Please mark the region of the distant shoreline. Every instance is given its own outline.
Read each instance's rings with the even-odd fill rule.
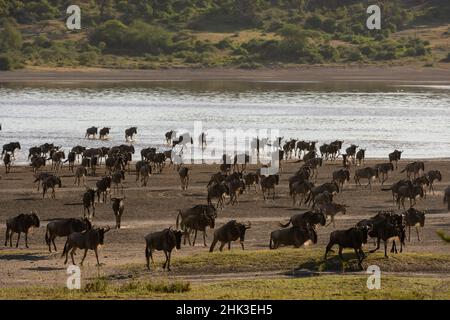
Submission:
[[[88,82],[130,82],[163,81],[232,81],[297,82],[379,82],[402,84],[450,84],[450,67],[382,66],[306,66],[286,68],[266,68],[253,70],[230,68],[201,68],[197,69],[187,68],[148,70],[102,69],[89,68],[81,69],[55,68],[29,68],[20,70],[0,72],[0,83],[27,83],[42,82],[53,83]]]

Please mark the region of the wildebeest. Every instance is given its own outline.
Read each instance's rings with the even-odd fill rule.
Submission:
[[[52,163],[51,170],[53,170],[57,172],[60,170],[63,164],[63,161],[61,160],[65,159],[65,152],[61,150],[57,151],[52,154],[50,159],[46,159],[48,160],[52,159]]]
[[[340,212],[345,215],[346,214],[346,210],[348,206],[344,204],[331,203],[327,203],[320,206],[319,207],[324,213],[328,218],[329,215],[331,219],[329,224],[333,223],[333,227],[335,227],[335,220],[334,218],[336,214]]]
[[[313,187],[310,192],[307,199],[306,198],[305,204],[314,204],[316,196],[326,191],[331,195],[335,194],[340,192],[339,185],[335,182],[326,182],[328,183],[324,183],[321,185]]]
[[[228,249],[231,250],[231,242],[239,239],[243,251],[244,247],[245,234],[247,229],[251,228],[251,223],[249,222],[246,224],[235,221],[237,220],[232,220],[215,230],[214,234],[214,238],[210,248],[210,252],[213,252],[216,244],[220,241],[221,243],[219,250],[222,251],[223,247],[228,243]]]
[[[91,217],[90,212],[90,208],[92,207],[93,218],[95,215],[95,190],[90,188],[86,187],[86,191],[83,195],[82,202],[83,200],[83,216],[86,217],[86,212],[87,210],[88,214],[87,216],[90,218]]]
[[[112,207],[116,222],[116,228],[119,229],[121,228],[121,218],[124,212],[125,205],[124,201],[125,197],[121,198],[111,198],[112,203],[113,201]]]
[[[410,179],[411,177],[411,173],[413,173],[413,177],[416,178],[419,174],[421,170],[424,171],[425,169],[425,167],[424,162],[420,161],[416,161],[406,165],[405,169],[404,169],[401,171],[400,172],[402,173],[406,171],[407,178]]]
[[[189,181],[189,168],[183,166],[179,168],[178,172],[180,179],[181,189],[183,190],[187,190]]]
[[[450,186],[448,187],[444,190],[444,204],[447,203],[447,208],[449,212],[450,210]]]
[[[211,176],[210,180],[207,185],[207,187],[208,187],[214,184],[219,184],[223,182],[224,182],[227,177],[227,175],[222,173],[223,172],[217,172]]]
[[[333,180],[332,181],[337,183],[340,189],[343,190],[343,186],[345,182],[346,181],[350,181],[350,172],[348,169],[344,168],[345,169],[340,169],[333,172],[332,176]]]
[[[56,198],[55,188],[57,185],[60,189],[62,187],[62,183],[60,177],[54,176],[49,176],[42,181],[43,194],[42,198],[45,198],[45,193],[46,195],[47,190],[52,189],[51,198],[54,199]]]
[[[314,229],[309,226],[310,230],[305,230],[302,228],[295,226],[291,226],[293,227],[273,231],[271,232],[269,246],[270,249],[277,249],[281,245],[287,246],[292,245],[297,248],[309,242],[314,242],[314,240],[317,240],[317,236],[310,236],[315,233]]]
[[[85,249],[84,254],[82,259],[80,265],[82,265],[86,257],[88,250],[94,250],[96,257],[97,261],[97,265],[101,265],[98,258],[98,247],[104,245],[104,239],[105,233],[109,231],[111,227],[107,226],[106,228],[97,228],[88,230],[81,233],[77,232],[71,233],[67,238],[62,255],[63,258],[65,254],[65,260],[64,264],[66,264],[68,260],[68,254],[70,250],[70,253],[73,265],[77,265],[76,264],[73,257],[77,249]]]
[[[64,237],[68,236],[72,233],[77,232],[82,232],[86,230],[91,230],[92,226],[89,220],[85,218],[84,219],[74,218],[66,218],[64,219],[59,219],[52,221],[47,224],[45,236],[45,241],[48,246],[50,252],[52,252],[51,245],[53,243],[54,250],[57,251],[55,240],[58,237]]]
[[[111,128],[109,127],[105,127],[101,129],[99,133],[100,137],[100,139],[102,139],[106,138],[107,135],[109,135],[110,131]]]
[[[420,242],[421,240],[420,238],[419,227],[423,228],[424,227],[425,219],[425,211],[420,211],[414,208],[410,208],[405,212],[404,216],[405,224],[408,228],[408,241],[411,241],[411,227],[415,227],[416,229],[418,241]]]
[[[435,180],[436,180],[440,182],[442,180],[442,176],[440,171],[438,170],[430,170],[426,175],[428,179],[429,183],[429,188],[433,193],[434,195],[434,191],[433,184]]]
[[[246,187],[246,191],[248,189],[253,185],[255,189],[255,192],[257,192],[257,185],[259,185],[259,176],[255,173],[254,173],[251,172],[244,175],[243,176],[244,182]]]
[[[151,233],[145,236],[146,246],[145,252],[147,267],[150,271],[150,258],[153,264],[154,263],[152,254],[154,250],[163,251],[166,257],[166,259],[163,265],[163,269],[167,268],[168,271],[171,271],[170,267],[171,253],[174,248],[180,249],[181,245],[182,231],[177,230],[173,230],[170,228],[164,230],[163,231]]]
[[[396,201],[396,197],[398,193],[399,188],[406,185],[407,186],[412,187],[412,182],[409,180],[405,179],[401,179],[395,183],[389,188],[383,188],[380,190],[385,191],[392,191],[392,198],[394,205]]]
[[[355,171],[355,175],[354,178],[356,186],[361,186],[361,184],[360,179],[363,178],[368,180],[368,184],[365,187],[370,186],[371,191],[372,189],[372,181],[373,179],[378,177],[378,170],[374,168],[370,167],[364,167],[366,168],[359,169]]]
[[[199,214],[195,215],[189,215],[183,218],[181,224],[183,230],[185,235],[185,243],[186,241],[186,235],[189,242],[189,245],[191,245],[190,237],[190,233],[194,230],[194,239],[192,245],[196,246],[195,245],[196,240],[197,236],[197,232],[199,231],[203,232],[203,236],[204,246],[207,247],[206,240],[206,228],[208,227],[212,229],[215,227],[215,220],[216,216],[215,212],[211,212],[211,210],[205,210]]]
[[[79,188],[81,181],[82,178],[83,182],[84,185],[85,181],[85,177],[87,174],[87,169],[83,166],[81,165],[77,167],[75,173],[75,177],[74,186],[76,183]]]
[[[93,136],[94,140],[98,132],[98,128],[93,126],[93,127],[88,128],[86,131],[85,138],[89,139],[91,137],[89,136]]]
[[[139,178],[140,176],[141,182],[141,186],[147,186],[150,175],[151,177],[152,171],[151,166],[147,163],[143,163],[140,165],[139,172],[138,174],[137,172],[137,178]]]
[[[206,221],[208,216],[214,219],[217,218],[217,212],[216,208],[212,205],[197,205],[187,209],[179,210],[176,221],[176,228],[179,228],[184,231],[185,238],[184,239],[184,244],[186,244],[186,240],[188,237],[190,243],[189,232],[187,224],[191,224],[197,220],[204,220],[208,225],[210,221]],[[189,223],[185,223],[185,221],[189,221]],[[192,221],[191,217],[194,217]],[[213,219],[208,219],[211,220]]]
[[[329,252],[333,252],[332,247],[337,244],[339,245],[339,251],[338,251],[340,259],[343,260],[342,252],[344,248],[350,248],[354,249],[360,268],[362,268],[362,262],[365,257],[365,254],[362,247],[367,242],[368,228],[366,227],[353,227],[346,230],[339,230],[333,231],[330,235],[330,239],[327,245],[324,259],[326,260]]]
[[[427,188],[429,188],[430,183],[426,174],[423,175],[418,177],[413,180],[413,185],[420,185],[422,188],[424,193],[424,197],[426,200],[426,192]]]
[[[378,170],[378,174],[379,182],[381,178],[381,185],[383,185],[386,180],[387,182],[389,170],[390,171],[394,171],[394,167],[392,163],[390,162],[386,163],[376,164],[374,168],[377,170]]]
[[[314,158],[307,160],[303,166],[303,167],[307,167],[309,168],[311,172],[311,176],[315,178],[313,179],[316,179],[318,174],[318,167],[321,167],[322,165],[322,158]]]
[[[74,168],[74,166],[76,159],[76,153],[74,151],[70,151],[68,154],[67,158],[64,162],[64,163],[68,162],[68,167],[69,171],[73,172]]]
[[[301,197],[299,202],[299,206],[301,206],[302,202],[306,199],[314,185],[313,183],[307,180],[303,180],[305,181],[297,181],[290,185],[290,193],[292,197],[293,201],[293,206],[295,206],[297,201],[297,196],[300,195]]]
[[[14,157],[15,159],[14,154],[16,149],[21,149],[21,146],[19,142],[11,142],[7,144],[5,144],[3,145],[2,154],[1,154],[2,156],[7,153],[11,153],[13,159]]]
[[[229,205],[230,203],[233,205],[240,202],[238,200],[239,195],[243,194],[246,188],[245,183],[242,179],[231,179],[233,180],[227,182],[227,184],[229,192],[230,199],[228,203]]]
[[[207,192],[207,203],[212,206],[212,199],[218,199],[218,201],[216,205],[216,208],[220,208],[222,211],[224,204],[224,199],[226,195],[229,195],[229,190],[228,186],[224,183],[219,183],[208,187]]]
[[[13,218],[7,219],[6,223],[5,246],[7,246],[8,238],[10,243],[10,247],[12,247],[12,238],[14,233],[18,233],[18,236],[16,244],[17,249],[19,242],[21,233],[25,233],[25,240],[26,248],[28,248],[28,233],[32,227],[40,228],[40,221],[36,211],[32,211],[31,213],[20,214]]]
[[[7,153],[6,153],[3,158],[3,160],[5,168],[5,174],[8,174],[10,172],[11,166],[11,154]]]
[[[400,186],[397,192],[397,201],[398,207],[400,210],[400,204],[402,205],[403,209],[405,209],[404,202],[405,198],[409,198],[410,200],[410,207],[413,207],[416,203],[416,198],[418,195],[422,199],[424,196],[424,191],[421,185],[415,184],[411,184],[413,185],[406,185]]]
[[[358,147],[357,145],[353,144],[351,144],[351,146],[347,148],[346,149],[346,153],[348,158],[353,158],[353,159],[355,158],[356,150]]]
[[[71,150],[72,153],[73,151],[76,155],[78,159],[81,154],[84,154],[82,153],[86,151],[86,147],[85,147],[78,145],[74,147]]]
[[[98,202],[100,202],[100,194],[102,194],[103,195],[102,200],[103,198],[103,202],[106,202],[108,190],[110,190],[111,186],[111,178],[110,176],[106,176],[104,177],[103,177],[98,181],[96,183],[97,190],[96,191],[98,199]]]
[[[302,228],[304,230],[310,230],[309,227],[311,227],[314,229],[315,225],[319,224],[324,227],[326,223],[326,218],[325,214],[321,211],[308,211],[303,213],[292,215],[289,221],[285,224],[279,223],[280,226],[284,228],[288,227],[291,224],[296,227]],[[317,235],[312,233],[312,239],[315,244],[317,241]]]
[[[122,181],[123,180],[125,179],[125,174],[124,170],[118,170],[113,173],[111,177],[111,181],[114,185],[114,192],[120,193],[119,192],[119,187],[120,185],[122,194],[124,189]]]
[[[133,138],[133,135],[136,134],[137,134],[137,127],[131,127],[125,130],[125,139],[126,141],[130,140],[128,139],[129,137],[132,142]]]
[[[266,196],[265,194],[267,190],[267,198],[271,197],[270,196],[270,192],[272,189],[272,198],[274,201],[275,197],[275,186],[278,185],[279,181],[279,176],[280,175],[276,174],[275,175],[263,176],[261,177],[260,184],[264,200],[266,200]]]
[[[171,145],[172,143],[173,138],[175,134],[175,132],[176,131],[172,130],[170,131],[169,131],[165,133],[165,137],[167,145]]]
[[[403,151],[395,150],[393,152],[389,154],[389,159],[390,163],[395,162],[395,169],[399,168],[398,167],[398,162],[401,158],[401,153],[402,155]]]
[[[360,149],[356,154],[356,158],[358,165],[362,165],[360,164],[365,163],[365,153],[366,149]]]

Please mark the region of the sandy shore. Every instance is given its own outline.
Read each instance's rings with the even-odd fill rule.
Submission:
[[[255,70],[249,70],[230,68],[218,68],[196,69],[185,68],[175,69],[145,70],[118,70],[87,68],[83,69],[53,68],[46,68],[36,67],[9,72],[0,72],[0,82],[92,82],[121,82],[160,81],[198,81],[202,80],[207,81],[217,80],[228,81],[236,80],[243,81],[290,81],[294,82],[309,81],[332,82],[379,82],[412,84],[416,83],[445,84],[450,83],[450,68],[445,63],[437,67],[387,66],[313,66],[282,68],[266,68]]]
[[[29,237],[30,249],[24,249],[23,236],[18,249],[0,246],[0,261],[3,271],[0,275],[0,287],[14,287],[39,285],[58,286],[65,285],[66,269],[60,256],[65,239],[57,239],[58,253],[49,254],[44,241],[45,225],[54,218],[80,217],[83,212],[81,201],[84,188],[74,186],[73,174],[64,169],[61,173],[63,187],[56,190],[56,200],[42,199],[42,195],[32,183],[32,171],[26,167],[14,167],[9,175],[2,174],[0,181],[0,235],[4,236],[5,228],[4,221],[8,218],[33,209],[38,210],[41,220],[41,228],[34,230]],[[100,259],[103,264],[101,273],[123,282],[127,280],[119,277],[130,264],[137,266],[138,273],[148,277],[149,273],[144,268],[144,234],[175,225],[177,210],[206,202],[206,185],[211,174],[217,172],[218,167],[214,165],[196,165],[192,168],[190,188],[186,191],[180,191],[178,174],[171,168],[166,168],[163,173],[150,177],[149,187],[140,187],[135,181],[134,171],[127,175],[125,181],[126,207],[121,230],[112,230],[107,234],[105,245],[101,250]],[[300,164],[288,163],[284,168],[274,201],[263,201],[261,193],[250,190],[241,196],[239,204],[233,206],[229,205],[220,213],[216,225],[220,226],[231,219],[253,222],[246,238],[246,247],[248,251],[268,249],[270,231],[278,229],[278,223],[287,221],[290,216],[308,208],[294,208],[288,194],[288,179],[297,169]],[[443,181],[435,184],[436,192],[417,202],[417,208],[428,212],[423,233],[424,242],[418,243],[413,229],[413,241],[407,244],[406,252],[450,254],[450,246],[443,243],[435,233],[439,228],[450,234],[450,214],[442,203],[443,191],[450,183],[450,160],[425,161],[426,170],[437,169],[443,173]],[[352,179],[334,201],[349,205],[348,215],[337,215],[336,226],[318,227],[319,242],[314,248],[324,250],[331,230],[347,228],[383,209],[395,209],[389,192],[381,191],[380,183],[376,182],[372,191],[364,187],[355,187]],[[115,225],[110,202],[97,204],[95,225]],[[207,282],[212,276],[207,265],[191,274],[179,274],[175,266],[171,275],[184,279]],[[209,250],[203,247],[201,239],[196,247],[183,246],[181,250],[174,253],[174,260],[197,253],[205,253]],[[341,163],[326,163],[319,171],[317,184],[329,181],[332,173]],[[95,267],[94,253],[89,252],[83,271],[83,278],[95,277],[99,271]],[[167,277],[159,266],[163,255],[159,252],[155,254],[158,267],[152,277]],[[398,169],[390,176],[387,185],[405,176]],[[258,276],[259,269],[249,269],[243,277]],[[86,183],[90,186],[94,186],[99,177],[88,177]],[[223,278],[239,278],[239,273],[225,274]],[[208,230],[207,244],[211,243],[213,230]],[[379,161],[369,160],[366,165],[372,165]],[[404,168],[406,161],[399,163],[399,168]],[[81,251],[76,257],[77,262],[82,258]],[[232,246],[232,250],[239,250],[237,243]],[[105,169],[99,168],[98,175],[103,174]]]

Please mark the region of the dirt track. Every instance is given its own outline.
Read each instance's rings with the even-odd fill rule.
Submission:
[[[66,279],[66,269],[60,256],[64,242],[60,237],[57,241],[58,253],[49,254],[44,241],[45,226],[51,219],[66,217],[79,217],[83,211],[81,201],[84,188],[74,187],[72,174],[64,169],[62,176],[63,188],[56,190],[56,200],[44,199],[32,183],[32,173],[29,167],[13,167],[11,173],[0,178],[0,233],[3,237],[5,230],[5,220],[22,212],[28,212],[33,209],[38,210],[41,221],[41,227],[29,236],[30,249],[25,249],[22,237],[19,249],[0,246],[0,263],[2,271],[0,278],[0,286],[5,287],[28,286],[64,286]],[[189,189],[184,192],[180,190],[178,174],[171,168],[166,168],[162,174],[151,176],[148,188],[142,188],[135,183],[134,173],[127,175],[125,181],[126,207],[121,230],[111,230],[106,236],[105,245],[100,252],[100,260],[104,265],[99,269],[95,267],[95,258],[92,252],[88,254],[83,271],[83,278],[94,277],[98,274],[107,275],[116,280],[127,280],[128,274],[121,272],[128,265],[144,264],[144,235],[175,224],[177,210],[206,202],[206,185],[211,174],[218,171],[218,166],[192,166],[191,179]],[[260,192],[248,191],[240,199],[240,203],[234,206],[228,206],[220,213],[216,225],[220,225],[232,218],[253,222],[246,238],[246,249],[252,250],[267,249],[270,231],[278,228],[278,222],[287,220],[291,215],[301,211],[297,208],[293,208],[291,200],[288,196],[287,180],[298,167],[297,163],[289,163],[284,166],[275,201],[264,201]],[[418,243],[414,232],[411,244],[407,243],[406,252],[429,252],[450,254],[450,247],[442,242],[435,233],[438,228],[450,233],[450,215],[443,203],[443,189],[450,184],[450,160],[432,160],[425,162],[426,170],[436,169],[442,171],[443,181],[435,183],[435,195],[428,194],[426,199],[418,201],[417,208],[426,209],[428,213],[423,234],[424,242]],[[375,214],[380,209],[394,209],[390,192],[381,191],[381,186],[376,183],[372,192],[367,188],[356,188],[352,180],[336,198],[336,202],[344,203],[350,206],[347,216],[337,215],[336,228],[341,229],[352,225],[359,220]],[[170,276],[197,281],[211,281],[218,279],[245,277],[273,277],[277,272],[261,273],[257,270],[240,275],[231,274],[213,275],[209,274],[207,265],[204,270],[198,270],[197,274],[187,276],[178,274],[175,268]],[[105,204],[98,204],[95,220],[96,225],[115,225],[110,200]],[[200,240],[196,247],[183,246],[181,250],[173,253],[173,260],[197,252],[207,252]],[[317,183],[322,183],[330,180],[331,174],[340,163],[327,163],[320,169]],[[316,248],[324,248],[329,234],[333,229],[332,225],[318,228],[319,241]],[[162,253],[155,253],[158,269],[148,276],[167,277],[160,267]],[[404,176],[397,170],[388,180],[387,185]],[[100,177],[88,177],[86,183],[92,187]],[[212,239],[212,231],[208,230],[208,245]],[[82,256],[80,251],[75,258],[77,262]],[[367,161],[366,165],[372,165],[378,161]],[[398,168],[403,168],[406,162],[400,162]],[[231,250],[239,250],[236,243]],[[99,169],[98,174],[103,173],[103,169]]]

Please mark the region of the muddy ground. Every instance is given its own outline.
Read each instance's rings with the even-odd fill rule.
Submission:
[[[148,187],[140,187],[135,181],[134,171],[126,175],[125,183],[126,205],[121,230],[112,229],[106,236],[105,246],[100,251],[101,268],[97,268],[93,251],[89,253],[82,270],[83,279],[92,278],[98,275],[105,275],[118,281],[126,281],[128,276],[123,271],[128,266],[142,266],[141,277],[166,278],[168,273],[162,270],[163,254],[159,252],[155,254],[158,267],[153,272],[145,271],[144,237],[147,233],[174,226],[178,209],[206,203],[206,185],[210,176],[219,170],[217,165],[191,165],[190,185],[187,191],[180,191],[178,174],[171,168],[166,167],[162,174],[156,174],[151,177]],[[36,208],[41,220],[41,227],[33,231],[29,238],[30,249],[24,248],[23,235],[18,249],[0,246],[0,287],[65,286],[67,275],[64,260],[60,257],[65,240],[61,238],[57,239],[58,252],[50,254],[44,240],[45,226],[51,220],[57,218],[80,217],[83,213],[81,199],[85,187],[75,187],[73,175],[65,167],[61,173],[63,187],[56,190],[56,200],[44,199],[33,184],[33,175],[29,167],[13,167],[11,174],[5,175],[3,171],[0,181],[0,235],[5,233],[5,219]],[[232,219],[252,222],[252,227],[247,234],[245,244],[247,250],[268,249],[270,231],[278,228],[278,222],[285,222],[293,214],[305,211],[305,207],[293,207],[288,194],[288,179],[302,164],[291,162],[284,165],[280,183],[276,190],[276,200],[263,201],[261,191],[250,190],[240,197],[239,204],[233,206],[229,205],[219,214],[216,227]],[[450,254],[450,245],[443,243],[436,233],[439,228],[450,234],[450,214],[443,203],[443,191],[450,183],[450,160],[425,160],[426,170],[436,169],[442,171],[443,181],[435,183],[435,194],[428,194],[426,198],[418,201],[416,208],[427,211],[425,227],[422,231],[423,241],[419,243],[414,232],[411,243],[407,242],[406,252],[435,253]],[[360,220],[371,216],[381,209],[395,209],[390,192],[381,191],[381,185],[376,181],[372,191],[366,187],[355,187],[352,174],[352,181],[345,185],[343,192],[336,196],[335,201],[349,205],[347,216],[337,215],[336,220],[336,229],[347,228]],[[210,281],[215,279],[256,277],[260,273],[257,269],[241,274],[230,273],[211,275],[207,264],[194,273],[187,275],[178,274],[175,266],[169,276],[194,281]],[[115,222],[110,202],[98,204],[94,224],[100,226],[107,225],[114,226]],[[195,247],[184,246],[173,254],[173,260],[199,252],[207,252],[209,248],[204,248],[200,239]],[[341,164],[327,162],[319,171],[317,184],[330,181],[332,173]],[[324,250],[330,232],[335,229],[331,225],[317,229],[319,240],[315,247]],[[408,161],[400,161],[398,170],[392,174],[386,184],[387,186],[405,176],[400,171]],[[97,171],[97,177],[87,177],[86,184],[92,187],[104,171],[103,167]],[[208,230],[207,244],[211,243],[213,230]],[[368,160],[366,166],[384,161]],[[231,250],[240,250],[239,245],[234,243]],[[276,271],[266,273],[266,277],[273,277]],[[82,255],[80,251],[76,256],[76,261],[80,261]],[[249,172],[257,167],[248,167]],[[374,246],[370,240],[369,246]],[[302,248],[297,250],[310,250]]]

